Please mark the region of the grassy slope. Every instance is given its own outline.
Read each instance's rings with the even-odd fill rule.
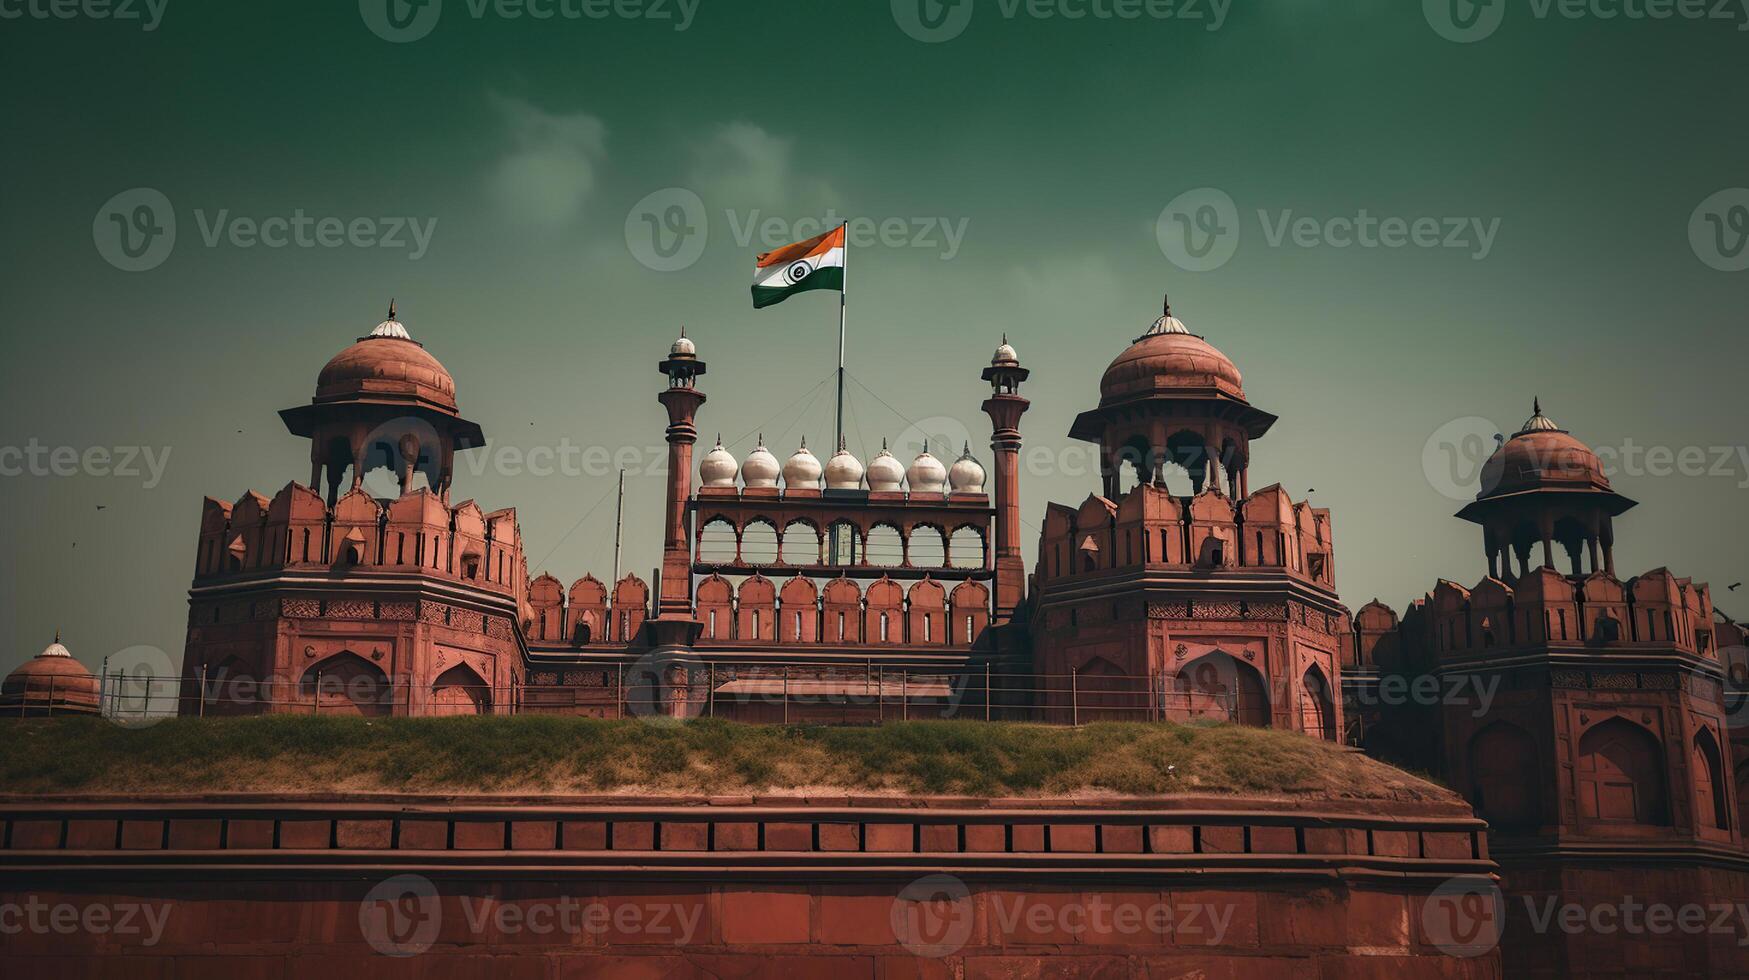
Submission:
[[[682,724],[537,716],[379,719],[289,716],[168,721],[136,730],[93,719],[18,721],[0,725],[0,793],[361,791],[529,793],[781,793],[786,791],[1021,796],[1208,794],[1236,793],[1304,797],[1423,800],[1451,799],[1449,792],[1400,770],[1294,733],[1223,725],[1100,723],[1076,729],[982,722],[915,722],[866,728],[753,726],[706,720]]]

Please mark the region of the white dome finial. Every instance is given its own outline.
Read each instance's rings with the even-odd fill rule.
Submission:
[[[388,311],[387,318],[376,326],[371,332],[369,336],[374,337],[387,337],[397,339],[412,339],[402,323],[398,320],[395,301],[392,297]]]
[[[1149,336],[1163,334],[1189,334],[1188,330],[1182,322],[1172,315],[1170,307],[1169,294],[1163,297],[1163,315],[1155,321],[1144,336]]]

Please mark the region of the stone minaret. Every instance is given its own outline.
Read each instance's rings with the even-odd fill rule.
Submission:
[[[1020,552],[1018,462],[1021,447],[1020,420],[1031,404],[1018,393],[1019,386],[1029,375],[1029,371],[1021,367],[1014,349],[1005,337],[981,377],[992,384],[992,395],[983,402],[982,409],[992,419],[996,519],[994,553],[995,579],[993,623],[1007,622],[1023,598],[1025,571]]]

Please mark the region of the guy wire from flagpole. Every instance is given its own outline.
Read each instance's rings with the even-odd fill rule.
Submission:
[[[847,221],[841,223],[841,234],[844,239],[840,279],[841,284],[837,386],[837,397],[834,452],[843,447],[844,384],[845,378],[846,307],[848,252]],[[835,530],[829,537],[829,561],[835,566],[838,562],[838,535]]]

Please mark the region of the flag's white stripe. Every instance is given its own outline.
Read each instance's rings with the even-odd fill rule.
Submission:
[[[796,284],[787,278],[786,273],[793,261],[765,267],[756,267],[753,283],[758,286],[776,288],[785,287]],[[805,257],[814,270],[831,267],[843,267],[845,263],[844,248],[840,246],[834,246],[826,251]]]

